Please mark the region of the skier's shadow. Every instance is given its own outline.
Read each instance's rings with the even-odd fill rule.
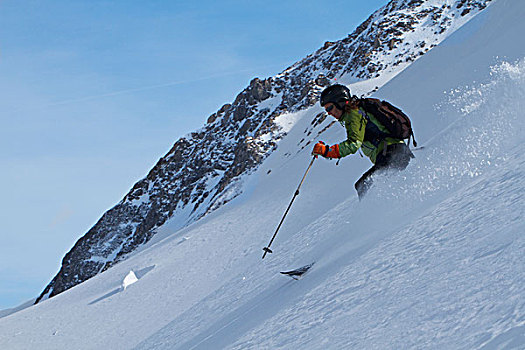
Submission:
[[[119,293],[123,291],[123,287],[119,287],[91,302],[87,305],[93,305],[101,301],[111,297],[114,295]],[[139,280],[155,268],[155,265],[153,265],[148,267],[138,270],[134,272],[138,280]]]

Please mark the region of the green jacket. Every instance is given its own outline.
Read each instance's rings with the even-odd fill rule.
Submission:
[[[375,145],[372,142],[364,140],[367,123],[372,122],[380,131],[388,134],[387,129],[371,114],[366,112],[361,108],[357,109],[353,109],[349,112],[345,112],[339,120],[342,125],[346,128],[347,134],[347,140],[340,143],[339,148],[340,156],[344,157],[350,154],[354,154],[361,148],[362,151],[375,165],[377,156],[384,149],[384,142],[380,142]],[[403,143],[404,141],[399,139],[387,137],[384,140],[388,146],[397,143]],[[365,116],[365,112],[368,117],[368,121]]]

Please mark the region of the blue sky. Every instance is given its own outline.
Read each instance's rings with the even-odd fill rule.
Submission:
[[[305,0],[257,1],[107,1],[1,0],[0,6],[0,191],[3,199],[0,205],[0,309],[11,307],[38,295],[58,270],[63,256],[82,235],[93,226],[103,213],[121,200],[135,182],[142,178],[179,137],[202,126],[208,117],[244,89],[252,78],[272,76],[321,47],[325,41],[342,39],[379,7],[387,4],[386,0],[309,1]]]

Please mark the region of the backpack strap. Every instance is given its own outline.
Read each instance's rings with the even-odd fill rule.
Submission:
[[[389,134],[382,131],[379,128],[370,118],[367,113],[369,113],[360,105],[360,113],[366,121],[365,132],[364,140],[370,142],[377,148],[381,142],[387,137],[389,137]]]

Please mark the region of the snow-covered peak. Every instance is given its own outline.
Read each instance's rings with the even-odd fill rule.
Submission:
[[[293,65],[277,77],[296,76],[306,76],[310,79],[316,79],[320,73],[329,78],[349,83],[380,76],[386,73],[398,72],[438,44],[489,4],[491,0],[429,0],[425,1],[421,0],[394,0],[375,12],[352,33],[345,39],[335,42],[327,42],[319,50]]]

